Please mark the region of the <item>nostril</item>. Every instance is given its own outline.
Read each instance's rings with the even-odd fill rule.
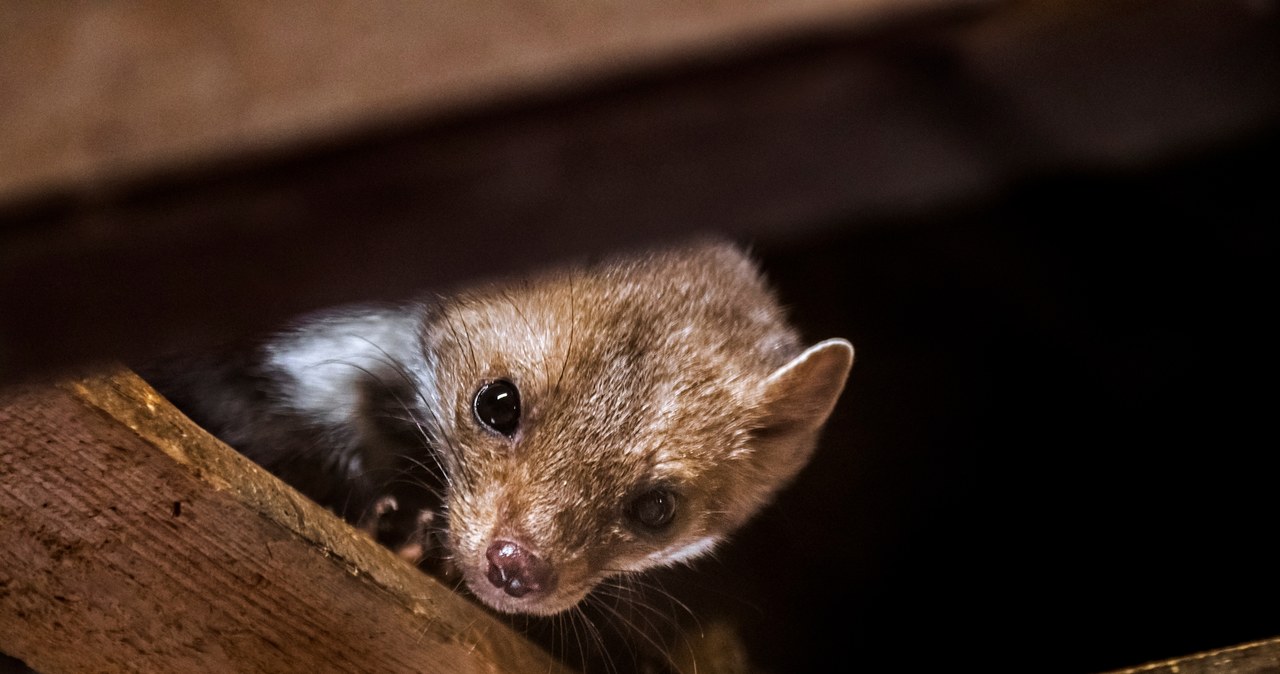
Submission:
[[[489,563],[487,575],[488,579],[495,587],[502,588],[506,587],[513,576],[518,572],[519,560],[526,554],[522,548],[510,541],[495,541],[486,552],[486,557]]]
[[[522,597],[529,593],[549,590],[555,578],[550,564],[513,541],[497,540],[490,545],[486,553],[486,558],[489,563],[487,577],[491,584],[513,597]]]

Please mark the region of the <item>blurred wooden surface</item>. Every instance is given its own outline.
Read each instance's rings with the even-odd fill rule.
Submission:
[[[798,237],[824,226],[884,213],[915,212],[988,195],[1027,173],[1077,165],[1125,170],[1256,133],[1280,118],[1280,25],[1274,3],[1190,0],[1097,2],[833,1],[576,4],[544,1],[373,11],[342,4],[323,14],[230,0],[179,13],[162,3],[129,5],[3,3],[0,25],[0,172],[0,380],[12,380],[89,361],[145,357],[167,347],[260,329],[302,310],[349,301],[390,298],[576,257],[711,230],[751,239]]]
[[[7,1],[0,5],[0,59],[5,105],[0,108],[0,144],[8,155],[0,168],[0,200],[72,183],[100,184],[229,155],[275,148],[392,121],[438,117],[506,100],[546,96],[579,83],[666,65],[713,60],[798,33],[845,29],[930,8],[978,4],[979,0],[793,0],[768,4],[741,0],[651,0],[645,3],[481,0],[461,4],[339,1],[318,6],[219,0],[186,7],[160,1],[133,3],[37,3]]]
[[[477,607],[337,519],[193,425],[133,374],[121,372],[57,385],[15,387],[0,396],[0,598],[0,651],[21,659],[43,674],[92,671],[431,672],[550,672],[558,667],[544,654]]]

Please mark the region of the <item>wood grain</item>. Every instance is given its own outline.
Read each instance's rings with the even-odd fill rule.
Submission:
[[[557,671],[558,665],[479,608],[429,578],[195,427],[133,374],[122,372],[49,386],[24,386],[5,392],[0,402],[0,649],[46,674],[86,671],[508,672]]]

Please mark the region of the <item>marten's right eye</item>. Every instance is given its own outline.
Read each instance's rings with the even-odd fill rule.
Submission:
[[[677,497],[673,491],[664,487],[653,487],[642,492],[632,498],[625,509],[628,518],[634,523],[639,525],[645,530],[656,533],[666,528],[675,519]]]
[[[520,398],[518,390],[512,382],[505,380],[498,380],[482,385],[477,391],[473,400],[473,412],[477,421],[496,432],[508,437],[513,435],[518,425],[521,412]]]

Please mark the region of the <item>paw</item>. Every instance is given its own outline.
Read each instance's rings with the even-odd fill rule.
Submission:
[[[399,508],[398,503],[394,496],[386,495],[377,500],[361,517],[356,524],[357,528],[374,538],[379,539],[381,534],[388,528],[390,521],[390,515],[394,514]]]

